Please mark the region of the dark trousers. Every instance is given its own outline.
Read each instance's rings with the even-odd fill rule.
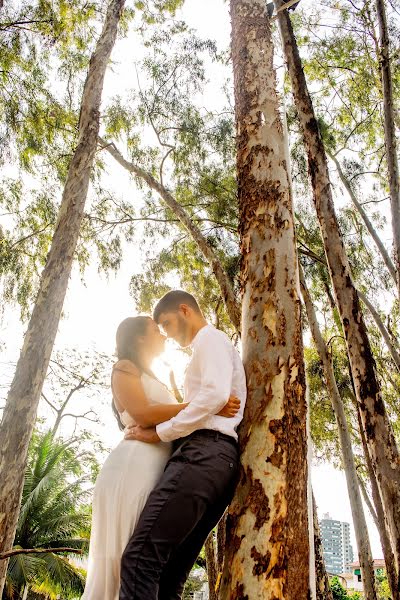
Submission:
[[[233,496],[239,459],[237,444],[233,438],[210,430],[200,430],[178,441],[161,479],[150,495],[134,532],[122,556],[120,600],[177,600],[181,598],[184,584],[208,534],[218,522]]]

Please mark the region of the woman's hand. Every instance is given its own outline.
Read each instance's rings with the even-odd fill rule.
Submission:
[[[235,396],[231,395],[228,400],[227,404],[217,413],[220,416],[226,417],[228,418],[233,417],[236,415],[240,408],[240,400]]]

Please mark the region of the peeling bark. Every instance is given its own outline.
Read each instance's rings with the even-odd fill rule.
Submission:
[[[389,536],[383,507],[381,498],[367,444],[362,425],[361,417],[359,408],[355,399],[354,403],[356,408],[359,427],[365,457],[371,485],[372,495],[375,508],[375,513],[371,510],[371,515],[376,518],[376,524],[380,539],[385,562],[388,580],[392,596],[392,600],[400,600],[399,580],[396,572],[395,559]]]
[[[305,386],[297,263],[292,201],[273,62],[273,44],[264,0],[230,0],[237,139],[237,162],[241,249],[242,321],[243,358],[247,374],[248,396],[244,419],[240,428],[241,472],[235,496],[228,512],[225,562],[220,593],[220,599],[306,600],[309,596],[309,549],[307,499],[307,443]]]
[[[240,307],[236,299],[232,284],[221,262],[201,231],[192,220],[185,210],[168,190],[149,173],[140,167],[125,159],[113,143],[109,143],[105,140],[99,137],[99,141],[102,147],[107,150],[120,165],[128,171],[146,182],[149,187],[157,192],[166,204],[181,222],[192,237],[210,266],[219,285],[227,312],[236,330],[240,333]]]
[[[400,459],[392,428],[386,412],[377,377],[376,367],[359,302],[359,298],[351,277],[350,268],[339,229],[334,208],[326,155],[304,75],[296,41],[287,11],[282,11],[278,16],[285,56],[297,110],[301,125],[308,157],[309,172],[312,185],[314,202],[318,218],[329,270],[346,340],[348,354],[364,431],[383,504],[394,551],[397,575],[400,567]],[[281,0],[275,0],[276,7],[281,5]]]
[[[380,45],[378,58],[380,63],[383,98],[384,114],[384,131],[390,195],[392,223],[393,241],[396,270],[398,293],[400,300],[400,194],[399,169],[397,156],[393,91],[391,72],[389,46],[389,38],[387,24],[385,5],[384,0],[376,0],[376,8],[378,17]]]
[[[303,273],[300,266],[300,280],[303,298],[305,303],[308,321],[316,348],[323,367],[324,376],[336,420],[348,492],[351,508],[364,587],[365,596],[367,600],[377,600],[377,593],[373,565],[373,560],[363,506],[359,488],[350,435],[347,424],[343,403],[337,386],[331,357],[321,333],[315,312]]]
[[[4,553],[12,548],[21,499],[28,447],[35,421],[38,404],[57,330],[78,239],[89,184],[90,174],[96,150],[99,127],[99,112],[105,72],[116,37],[119,19],[124,5],[124,0],[111,0],[103,29],[91,59],[83,93],[79,125],[79,135],[76,149],[70,164],[52,244],[41,279],[40,287],[6,403],[0,427],[0,480],[2,484],[0,492],[0,552]],[[0,561],[0,597],[4,585],[7,561]]]

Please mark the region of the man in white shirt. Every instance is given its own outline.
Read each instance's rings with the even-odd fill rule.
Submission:
[[[134,428],[131,437],[145,442],[174,441],[174,450],[161,479],[149,497],[134,533],[126,548],[121,561],[121,577],[120,600],[180,600],[184,584],[208,534],[218,522],[233,495],[239,461],[236,429],[242,419],[246,396],[246,385],[244,369],[239,355],[226,335],[206,322],[194,297],[186,292],[175,290],[165,295],[155,307],[154,318],[168,335],[184,347],[191,345],[194,351],[185,376],[184,396],[189,405],[175,417],[153,428],[144,429],[139,426]],[[240,399],[240,408],[235,417],[227,418],[216,415],[226,403],[231,394]]]

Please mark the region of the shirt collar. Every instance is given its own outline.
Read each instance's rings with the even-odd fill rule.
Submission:
[[[201,338],[205,335],[207,331],[210,331],[210,329],[213,329],[213,325],[208,324],[204,326],[196,333],[189,346],[192,348],[194,348]]]

